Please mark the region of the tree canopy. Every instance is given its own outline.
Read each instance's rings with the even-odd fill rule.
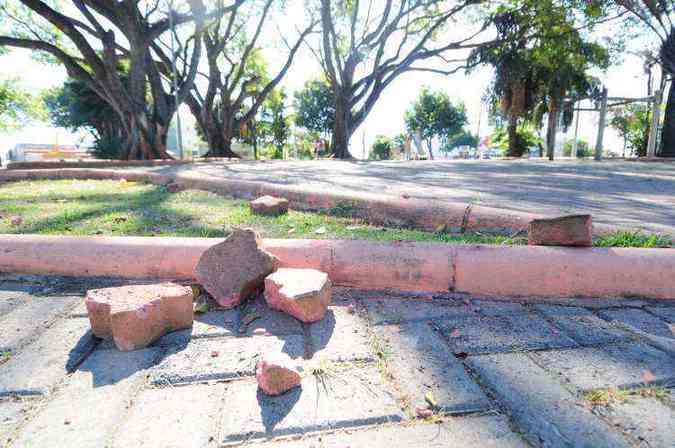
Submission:
[[[461,133],[467,120],[464,104],[453,104],[446,92],[434,92],[425,86],[416,100],[405,114],[405,124],[408,131],[412,133],[419,132],[421,136],[427,143],[427,147],[431,158],[433,159],[433,138],[449,138]]]
[[[21,87],[20,82],[16,79],[10,78],[0,79],[0,131],[9,131],[21,128],[31,120],[43,118],[45,114],[39,96],[33,94]]]

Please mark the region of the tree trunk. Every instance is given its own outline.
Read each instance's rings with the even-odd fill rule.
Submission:
[[[233,152],[231,147],[234,134],[232,125],[216,125],[212,126],[209,126],[208,129],[202,129],[205,135],[209,146],[209,149],[205,156],[206,157],[240,158],[240,156],[234,152]]]
[[[507,156],[512,157],[522,157],[525,149],[521,143],[517,132],[518,120],[516,116],[509,116],[507,131],[508,135],[508,143]]]
[[[434,160],[433,150],[432,145],[432,139],[430,139],[427,141],[427,145],[429,154],[429,158],[430,160]]]
[[[661,135],[660,151],[658,156],[663,157],[675,157],[675,88],[671,87],[668,95],[664,117],[664,122]]]
[[[335,158],[344,159],[352,158],[349,150],[349,143],[353,130],[350,125],[350,109],[348,105],[348,101],[344,98],[338,97],[336,100],[336,108],[334,125],[331,146],[332,153]]]
[[[555,147],[557,130],[558,121],[559,115],[559,108],[557,99],[552,98],[549,105],[548,118],[547,134],[546,136],[547,156],[550,161],[554,160]]]

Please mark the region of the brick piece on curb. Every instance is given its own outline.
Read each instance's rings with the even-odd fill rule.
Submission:
[[[427,322],[410,322],[401,325],[377,326],[373,329],[381,343],[385,352],[390,353],[387,357],[387,369],[401,390],[406,400],[412,406],[425,403],[425,397],[429,392],[443,413],[449,414],[474,412],[489,410],[490,403],[477,384],[470,379],[461,362],[453,356],[442,339]]]
[[[618,432],[614,431],[588,409],[577,403],[578,399],[523,353],[504,354],[469,357],[467,361],[485,383],[492,389],[500,403],[505,407],[526,438],[536,446],[551,446],[626,447],[630,446]]]
[[[228,383],[224,401],[228,406],[227,412],[222,412],[221,428],[222,432],[221,441],[225,444],[238,444],[244,441],[250,443],[282,435],[287,436],[322,430],[359,427],[403,420],[403,416],[397,403],[391,395],[387,392],[379,371],[373,368],[339,370],[326,375],[308,375],[303,378],[302,387],[295,388],[284,394],[274,397],[268,396],[259,390],[255,381],[240,381]]]
[[[528,245],[534,245],[559,246],[578,246],[589,247],[593,245],[592,236],[592,220],[591,215],[571,215],[547,219],[535,219],[530,222],[528,228]]]
[[[256,378],[259,388],[268,395],[273,396],[280,395],[296,387],[300,386],[301,382],[301,377],[299,372],[293,361],[286,355],[279,353],[268,353],[261,356],[256,368]]]
[[[253,214],[269,216],[279,216],[288,212],[289,201],[286,199],[267,195],[258,198],[250,202],[250,209]]]
[[[313,269],[281,268],[265,278],[265,298],[270,307],[287,313],[299,320],[308,323],[319,321],[323,318],[331,301],[331,282],[326,273]]]
[[[209,248],[202,255],[195,269],[197,279],[218,303],[221,307],[232,308],[248,298],[263,288],[265,277],[274,271],[279,261],[275,257],[262,249],[258,235],[251,229],[235,229],[224,241]]]
[[[192,308],[193,294],[191,287],[170,283],[149,285],[133,285],[92,290],[87,292],[86,302],[93,333],[98,337],[108,339],[112,337],[118,349],[122,351],[136,350],[147,346],[168,332],[191,327],[193,320]]]

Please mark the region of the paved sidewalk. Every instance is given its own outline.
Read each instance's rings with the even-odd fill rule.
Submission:
[[[166,173],[179,173],[184,176],[202,179],[216,179],[223,178],[263,182],[272,184],[298,186],[313,192],[349,193],[366,192],[399,197],[404,194],[412,198],[443,200],[465,203],[473,203],[506,210],[548,215],[567,213],[592,213],[597,223],[638,228],[675,235],[675,163],[614,161],[597,162],[588,160],[578,161],[569,160],[553,162],[534,160],[506,161],[489,161],[346,162],[325,160],[320,162],[309,161],[234,162],[141,168],[132,170]]]
[[[525,303],[501,298],[491,300],[451,295],[425,296],[344,289],[335,290],[334,303],[325,319],[309,326],[269,309],[259,300],[231,311],[214,311],[198,317],[192,329],[168,334],[152,347],[131,353],[119,353],[110,343],[92,338],[82,298],[86,289],[120,283],[112,279],[68,279],[1,274],[0,279],[0,423],[0,446],[155,447],[251,446],[274,447],[518,447],[523,446],[672,447],[675,434],[675,304],[634,299],[550,299]],[[260,351],[282,351],[295,358],[307,358],[302,387],[274,399],[259,393],[252,373]],[[425,402],[425,396],[436,403],[437,415],[428,421],[415,418],[414,406]],[[599,403],[608,396],[618,397],[607,404]],[[605,392],[624,387],[625,392]]]

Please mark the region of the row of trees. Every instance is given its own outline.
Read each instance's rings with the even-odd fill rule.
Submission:
[[[661,50],[653,58],[670,77],[675,70],[675,37],[671,37],[673,6],[671,1],[593,0],[509,0],[497,3],[483,0],[305,0],[306,23],[290,34],[272,27],[286,12],[284,0],[189,0],[170,10],[164,0],[6,0],[0,7],[0,48],[29,48],[64,66],[72,80],[67,87],[74,94],[106,105],[91,119],[100,140],[121,142],[123,158],[168,158],[166,143],[170,123],[180,103],[187,103],[209,148],[208,156],[235,157],[231,141],[244,135],[256,116],[263,115],[271,133],[281,137],[289,131],[284,126],[283,98],[277,89],[304,43],[320,63],[325,81],[312,81],[296,97],[299,125],[321,132],[335,157],[349,158],[349,140],[393,81],[408,72],[421,71],[444,75],[486,64],[495,68],[495,79],[489,94],[494,113],[503,119],[507,128],[509,156],[521,156],[527,147],[519,130],[528,125],[540,126],[544,116],[548,116],[547,152],[552,157],[560,114],[567,125],[572,119],[569,100],[597,97],[600,87],[589,71],[609,67],[611,51],[620,47],[621,39],[602,45],[592,38],[595,27],[608,21],[630,24],[641,23],[661,40]],[[675,94],[671,88],[663,132],[664,156],[675,150]],[[271,68],[262,57],[273,33],[283,62]],[[406,118],[407,125],[425,133],[413,116],[428,113],[428,104],[419,103],[420,110]],[[448,116],[437,120],[456,121],[458,117]]]

